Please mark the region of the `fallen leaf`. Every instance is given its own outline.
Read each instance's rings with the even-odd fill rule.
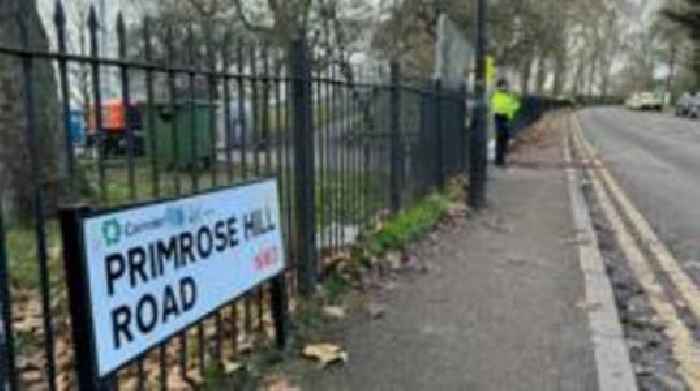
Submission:
[[[346,363],[348,359],[348,354],[339,346],[331,344],[319,344],[315,345],[307,345],[303,351],[303,356],[307,358],[316,360],[324,367],[331,363],[338,362]]]
[[[327,306],[322,309],[324,315],[328,318],[339,320],[346,318],[346,312],[344,308],[337,306]]]
[[[367,306],[367,310],[369,314],[372,319],[378,319],[382,318],[385,314],[386,310],[384,306],[380,304],[376,303],[369,303]]]
[[[398,284],[396,282],[392,281],[388,281],[382,285],[382,288],[386,291],[393,291],[397,289],[398,288]]]
[[[262,385],[262,390],[267,391],[301,391],[301,388],[293,385],[289,382],[289,380],[283,377],[276,376],[263,380]]]
[[[392,270],[396,271],[401,269],[403,265],[402,259],[402,255],[399,252],[393,251],[386,253],[386,260],[389,264]]]
[[[461,203],[451,203],[448,207],[448,215],[452,217],[464,217],[468,215],[469,214],[469,210],[465,204]]]

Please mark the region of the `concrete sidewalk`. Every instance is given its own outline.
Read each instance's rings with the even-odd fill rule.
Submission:
[[[507,171],[492,169],[489,193],[490,208],[486,212],[441,228],[433,244],[426,244],[419,253],[431,266],[429,274],[400,281],[386,300],[387,312],[383,319],[370,321],[365,316],[352,320],[338,337],[351,356],[347,365],[312,373],[303,380],[302,390],[492,390],[498,391],[595,390],[599,389],[594,350],[589,331],[584,275],[580,266],[577,240],[578,234],[572,216],[566,171],[561,169],[563,155],[560,128],[539,133],[519,146],[513,157],[514,165]]]

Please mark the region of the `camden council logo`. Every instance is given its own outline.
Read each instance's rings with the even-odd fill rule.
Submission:
[[[162,228],[168,226],[180,227],[184,225],[186,218],[184,208],[167,208],[163,216],[142,221],[133,222],[133,221],[122,222],[116,217],[105,220],[102,224],[102,235],[106,246],[109,247],[117,245],[125,238],[137,235],[148,231]]]
[[[103,222],[102,227],[102,234],[104,239],[105,245],[109,247],[113,246],[117,244],[121,241],[122,235],[122,227],[117,218],[113,218]]]

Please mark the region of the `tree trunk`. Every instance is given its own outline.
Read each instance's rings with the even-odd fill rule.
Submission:
[[[596,67],[597,61],[593,60],[589,62],[589,70],[587,84],[588,82],[587,95],[590,97],[594,96],[593,95],[593,88],[595,83]]]
[[[565,50],[557,49],[555,53],[554,62],[554,71],[552,92],[555,97],[561,96],[563,90],[565,77],[566,77],[565,72],[566,65]]]
[[[666,85],[666,93],[672,93],[674,73],[675,73],[675,68],[676,48],[675,43],[672,43],[670,48],[669,65],[669,72],[667,76]]]
[[[523,65],[523,67],[521,70],[521,92],[523,96],[527,95],[529,94],[530,80],[532,72],[532,68],[533,62],[532,58],[528,58]]]
[[[577,66],[573,81],[572,86],[571,94],[574,98],[578,96],[579,94],[581,84],[582,76],[584,72],[584,65],[582,61],[579,61],[579,62]]]
[[[600,92],[603,97],[607,97],[608,95],[610,85],[611,67],[608,61],[604,61],[606,62],[601,63],[601,90]]]
[[[546,57],[545,53],[541,53],[538,62],[538,66],[536,82],[536,90],[537,94],[541,96],[544,95],[544,87],[546,80],[547,75],[546,62]]]
[[[13,211],[12,215],[24,223],[30,222],[32,216],[33,196],[37,185],[44,190],[46,203],[40,207],[54,209],[58,203],[59,177],[59,170],[65,163],[58,158],[63,155],[64,130],[58,114],[57,86],[53,65],[45,60],[34,60],[31,77],[34,87],[35,156],[33,156],[26,125],[25,92],[23,82],[24,73],[19,59],[0,54],[0,134],[4,135],[0,148],[0,188],[0,196],[11,203],[7,208]],[[24,9],[29,35],[28,39],[30,48],[39,51],[45,51],[49,48],[47,36],[37,11],[35,0],[0,0],[0,9],[4,11],[0,17],[0,45],[8,47],[21,47],[22,43],[15,10]],[[38,159],[38,173],[32,170],[32,158]]]

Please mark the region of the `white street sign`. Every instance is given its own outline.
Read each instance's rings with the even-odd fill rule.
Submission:
[[[280,229],[280,216],[277,181],[273,179],[240,187],[218,191],[189,198],[90,217],[82,220],[91,307],[86,311],[91,311],[99,376],[105,376],[156,345],[196,322],[256,285],[280,273],[284,267],[284,252]]]

